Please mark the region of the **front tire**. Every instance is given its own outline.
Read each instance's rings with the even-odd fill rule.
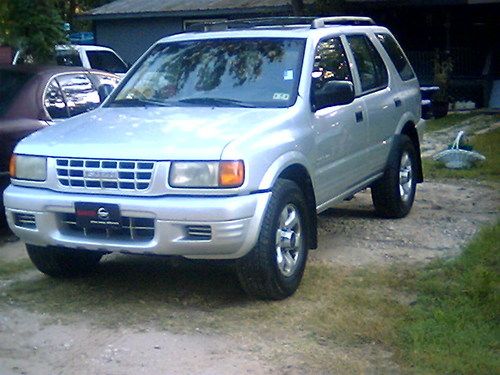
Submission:
[[[27,244],[26,246],[29,257],[38,270],[52,277],[61,278],[66,278],[82,276],[89,274],[94,270],[102,257],[104,253],[90,251],[86,251],[53,246],[45,247],[41,247]]]
[[[283,299],[291,295],[297,290],[303,275],[308,253],[308,230],[310,226],[306,201],[303,193],[295,182],[283,179],[279,179],[273,188],[270,200],[264,216],[258,241],[255,247],[245,256],[237,262],[237,274],[243,289],[250,295],[260,299],[273,300]]]
[[[395,138],[394,149],[389,158],[388,165],[382,178],[375,182],[371,187],[372,200],[376,210],[379,215],[386,218],[400,218],[404,217],[410,212],[415,198],[417,173],[418,168],[416,151],[409,137],[405,135],[401,135]]]

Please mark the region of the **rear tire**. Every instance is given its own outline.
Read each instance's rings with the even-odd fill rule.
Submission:
[[[260,299],[271,300],[280,300],[292,295],[297,289],[302,278],[308,254],[308,230],[310,226],[306,201],[303,193],[295,182],[283,179],[279,179],[273,188],[270,200],[264,216],[257,244],[249,253],[237,261],[237,272],[240,283],[247,294]]]
[[[82,276],[86,275],[94,271],[96,267],[103,255],[101,252],[86,251],[53,246],[45,247],[41,247],[27,244],[26,246],[29,257],[38,270],[52,277],[61,278],[66,278]]]
[[[410,212],[415,198],[418,165],[417,160],[417,155],[413,145],[409,137],[405,135],[399,135],[394,140],[394,148],[389,158],[388,165],[384,173],[383,177],[372,184],[371,189],[372,200],[376,210],[379,215],[386,218],[400,218],[404,217]]]

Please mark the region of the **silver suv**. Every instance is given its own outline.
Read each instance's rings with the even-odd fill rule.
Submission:
[[[76,117],[33,134],[17,146],[11,162],[11,184],[5,192],[5,206],[10,227],[26,244],[29,256],[39,270],[55,277],[80,275],[91,271],[106,252],[157,255],[177,255],[195,259],[233,259],[242,286],[250,295],[266,299],[282,299],[294,293],[301,280],[309,249],[317,248],[317,225],[316,214],[370,186],[376,210],[384,217],[403,218],[412,208],[417,183],[423,181],[419,147],[423,125],[421,118],[419,84],[409,62],[391,33],[368,18],[337,17],[312,19],[263,19],[203,25],[202,30],[171,36],[158,41],[141,58],[98,110]]]

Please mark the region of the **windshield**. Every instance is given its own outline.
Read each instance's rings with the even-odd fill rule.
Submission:
[[[121,89],[115,94],[110,106],[159,105],[188,105],[259,107],[289,107],[295,103],[305,41],[301,39],[250,39],[198,40],[159,44],[146,57]]]
[[[28,73],[18,72],[5,70],[7,71],[0,70],[0,116],[3,116],[7,111],[11,102],[17,95],[24,85],[33,75]]]
[[[90,62],[90,66],[94,69],[98,69],[106,71],[113,73],[127,73],[127,67],[113,52],[107,51],[87,51],[87,56]]]

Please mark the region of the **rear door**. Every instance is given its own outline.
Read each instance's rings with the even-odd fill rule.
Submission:
[[[403,112],[402,104],[399,98],[399,92],[394,91],[391,85],[387,68],[380,54],[367,34],[356,34],[346,36],[355,64],[359,79],[357,96],[362,99],[366,117],[368,137],[367,153],[364,165],[366,173],[375,174],[381,172],[385,167],[393,135]]]

